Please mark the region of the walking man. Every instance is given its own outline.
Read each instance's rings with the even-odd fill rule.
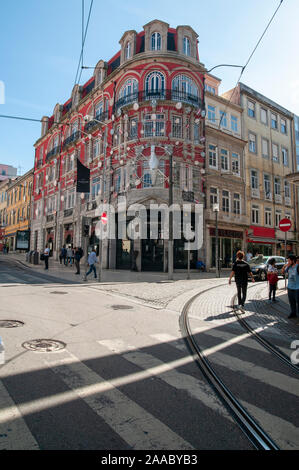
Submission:
[[[289,255],[287,259],[288,259],[288,263],[282,268],[282,274],[288,273],[288,297],[291,309],[291,313],[287,318],[294,318],[298,315],[299,317],[299,265],[295,255]]]
[[[48,264],[50,252],[50,248],[49,250],[48,245],[46,245],[46,248],[44,250],[44,257],[45,265],[45,269],[48,270]]]
[[[94,274],[94,278],[97,278],[96,267],[95,265],[97,261],[97,258],[95,249],[93,249],[89,255],[88,258],[88,264],[90,268],[88,272],[86,274],[86,278],[93,270]]]
[[[238,298],[238,308],[244,307],[246,299],[247,292],[248,278],[248,273],[251,277],[253,282],[255,282],[251,269],[248,263],[244,259],[244,252],[238,250],[237,254],[237,258],[234,264],[233,263],[232,271],[229,278],[229,284],[231,284],[232,277],[235,277],[235,281],[237,286]]]

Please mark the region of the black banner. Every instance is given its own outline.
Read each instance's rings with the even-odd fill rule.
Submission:
[[[78,158],[77,159],[77,189],[76,187],[77,193],[90,193],[90,169],[89,169],[82,164]]]

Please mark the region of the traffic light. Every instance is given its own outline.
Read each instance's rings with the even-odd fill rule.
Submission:
[[[83,236],[88,237],[89,235],[89,225],[84,225],[83,228]]]

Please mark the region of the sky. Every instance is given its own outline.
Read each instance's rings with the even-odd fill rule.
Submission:
[[[36,119],[52,115],[56,103],[62,104],[70,97],[74,85],[81,50],[82,34],[82,0],[16,0],[16,2],[1,2],[0,55],[0,104],[1,100],[1,84],[5,89],[5,103],[0,105],[0,115],[11,115]],[[189,25],[198,33],[200,61],[209,69],[218,64],[245,64],[281,0],[190,0],[186,1],[170,0],[154,0],[141,2],[136,0],[116,0],[112,1],[94,0],[84,51],[83,62],[84,66],[95,66],[100,59],[107,61],[120,49],[119,41],[125,31],[132,29],[140,32],[145,24],[154,19],[165,21],[175,28],[179,25]],[[299,0],[284,0],[271,25],[244,72],[241,81],[299,116],[299,27]],[[18,174],[22,174],[31,169],[34,163],[34,143],[40,137],[41,123],[0,118],[0,162],[18,167]],[[240,68],[219,68],[212,72],[222,80],[220,94],[234,87],[240,75]],[[79,84],[85,83],[92,76],[92,70],[83,70]],[[86,22],[91,0],[84,0]]]

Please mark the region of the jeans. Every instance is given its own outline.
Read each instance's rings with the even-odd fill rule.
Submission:
[[[44,258],[45,264],[45,269],[48,269],[48,266],[49,256],[45,256]]]
[[[246,299],[247,291],[247,287],[248,283],[247,282],[245,283],[239,283],[237,284],[238,300],[238,305],[244,305]]]
[[[298,311],[298,317],[299,315],[299,289],[288,289],[288,297],[291,309],[291,314],[292,316],[296,316],[296,314]],[[297,310],[297,312],[295,311]]]
[[[86,274],[87,277],[92,271],[94,271],[94,275],[95,279],[97,277],[96,268],[95,264],[91,264],[93,265],[90,265],[90,269],[89,270]]]
[[[72,257],[67,257],[67,263],[66,263],[68,266],[69,262],[72,267]]]
[[[80,274],[80,260],[75,259],[75,264],[77,271],[78,274]]]
[[[275,296],[277,287],[277,284],[269,284],[269,300],[271,300],[271,295],[273,292],[273,300],[275,300]]]

